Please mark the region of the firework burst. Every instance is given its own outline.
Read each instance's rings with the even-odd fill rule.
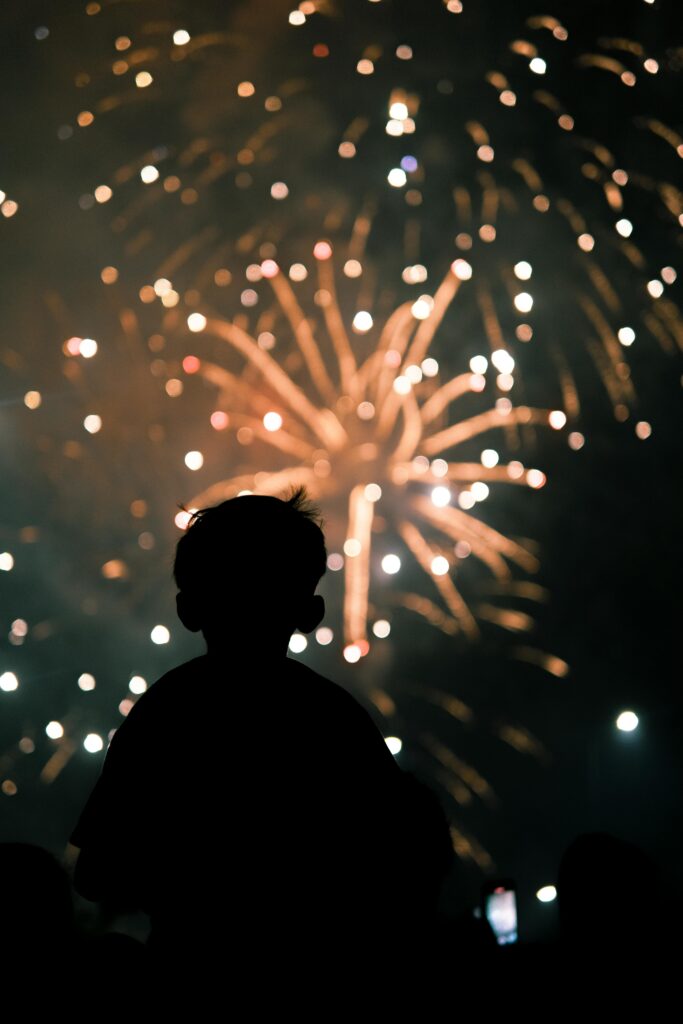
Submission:
[[[538,488],[546,481],[543,473],[514,461],[503,466],[495,449],[485,449],[480,461],[452,461],[460,447],[495,429],[514,433],[521,424],[562,427],[567,419],[562,411],[514,407],[508,398],[498,398],[494,407],[457,420],[457,401],[485,390],[486,358],[475,357],[469,370],[441,383],[438,363],[429,353],[435,335],[459,289],[473,274],[467,261],[456,259],[435,294],[399,305],[378,330],[369,311],[358,311],[348,332],[336,296],[331,245],[319,241],[314,250],[318,276],[317,300],[325,319],[327,344],[322,348],[290,284],[273,259],[260,265],[288,322],[301,359],[300,377],[307,376],[306,387],[297,381],[241,327],[226,320],[191,313],[188,323],[194,330],[223,341],[241,356],[254,377],[251,381],[216,364],[189,356],[186,366],[218,388],[218,403],[211,421],[222,430],[230,424],[246,441],[258,440],[277,451],[278,461],[295,459],[281,468],[244,473],[215,483],[191,499],[194,508],[248,491],[276,494],[292,484],[305,484],[327,509],[344,507],[342,534],[335,523],[332,538],[344,551],[345,590],[343,611],[346,660],[355,661],[368,652],[368,609],[373,566],[373,523],[379,513],[383,531],[400,539],[432,583],[433,596],[403,595],[402,603],[422,614],[446,632],[475,637],[478,631],[475,615],[453,580],[458,558],[471,554],[483,562],[499,582],[509,580],[511,563],[530,573],[537,569],[537,558],[528,548],[488,526],[469,510],[489,494],[489,483],[507,482]],[[525,615],[488,606],[478,613],[517,630],[527,624]],[[360,358],[351,339],[374,330],[378,341]],[[385,575],[393,575],[400,567],[400,556],[388,552],[381,561]],[[493,357],[511,376],[515,360],[502,348]]]

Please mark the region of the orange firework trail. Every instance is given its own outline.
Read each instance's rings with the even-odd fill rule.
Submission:
[[[372,584],[373,528],[378,510],[427,576],[442,608],[438,623],[445,632],[477,637],[477,618],[455,583],[458,544],[482,561],[498,581],[510,579],[510,562],[532,573],[538,564],[530,549],[501,534],[468,510],[488,492],[487,480],[541,487],[545,479],[540,470],[525,470],[518,461],[500,466],[495,451],[488,465],[469,461],[451,461],[458,447],[490,431],[528,425],[564,424],[562,412],[514,405],[501,398],[493,408],[439,427],[439,420],[451,415],[458,399],[484,390],[485,377],[470,371],[439,384],[437,363],[428,353],[444,315],[472,270],[464,260],[455,260],[435,294],[402,305],[388,317],[374,349],[361,360],[354,350],[336,295],[331,245],[321,241],[314,249],[331,360],[327,360],[290,285],[273,259],[260,265],[288,322],[316,399],[243,329],[225,320],[202,317],[189,323],[237,350],[257,377],[250,384],[219,366],[200,360],[196,370],[219,389],[218,407],[235,428],[246,428],[277,452],[297,460],[287,467],[231,477],[209,486],[191,500],[192,508],[227,498],[245,490],[265,494],[281,493],[287,486],[303,484],[326,506],[343,498],[347,512],[343,539],[345,578],[343,610],[345,657],[352,662],[368,652],[368,607]],[[422,607],[418,595],[405,595],[401,602],[434,622],[434,601]],[[513,628],[525,628],[527,617],[499,611],[498,621]],[[368,313],[354,317],[355,333],[365,333],[373,325]],[[395,557],[384,565],[389,574],[399,562]]]

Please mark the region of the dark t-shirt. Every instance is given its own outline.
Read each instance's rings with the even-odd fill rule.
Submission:
[[[227,929],[257,943],[266,932],[274,942],[284,942],[296,921],[297,931],[321,942],[326,935],[385,927],[394,911],[403,913],[413,887],[415,838],[405,778],[366,711],[345,690],[297,662],[285,658],[269,671],[254,662],[228,665],[205,654],[161,677],[138,701],[113,738],[100,776],[70,840],[81,849],[75,886],[87,899],[120,901],[147,911],[152,919],[152,942],[174,946],[200,943],[209,930]]]

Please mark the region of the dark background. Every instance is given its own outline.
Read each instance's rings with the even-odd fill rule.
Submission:
[[[169,317],[166,369],[155,377],[147,337],[159,329],[161,313],[140,304],[137,294],[187,238],[198,239],[194,254],[169,275],[180,292],[199,291],[199,308],[235,316],[239,287],[220,293],[203,283],[216,267],[251,264],[263,239],[276,240],[279,261],[307,261],[315,238],[348,239],[360,208],[373,208],[367,255],[377,311],[436,287],[452,258],[463,254],[502,295],[501,268],[525,257],[533,264],[535,348],[516,345],[523,402],[561,408],[555,348],[571,366],[582,406],[571,426],[586,435],[585,447],[574,453],[562,431],[525,436],[518,457],[548,473],[542,491],[498,488],[478,511],[504,533],[534,539],[543,564],[537,579],[551,595],[536,611],[532,639],[509,637],[485,623],[474,646],[446,637],[401,609],[392,614],[393,632],[357,666],[345,665],[338,644],[324,650],[311,643],[302,658],[373,706],[370,694],[379,685],[396,701],[396,714],[379,726],[405,743],[399,761],[435,785],[455,826],[493,859],[488,871],[518,879],[528,935],[549,928],[553,911],[532,899],[538,886],[553,881],[562,849],[580,831],[601,829],[638,843],[654,855],[671,887],[679,893],[681,735],[678,439],[680,430],[680,356],[664,351],[642,324],[651,303],[643,285],[664,266],[680,267],[680,227],[649,181],[681,186],[680,162],[672,146],[642,128],[642,117],[653,117],[680,132],[681,17],[674,2],[554,4],[552,13],[570,30],[565,44],[524,24],[538,9],[530,3],[465,3],[462,15],[446,15],[440,3],[338,3],[297,30],[287,25],[288,4],[122,3],[87,16],[84,3],[8,5],[2,59],[0,188],[20,204],[15,216],[1,219],[0,549],[13,552],[16,567],[0,576],[0,671],[16,671],[20,688],[0,695],[0,772],[18,791],[2,794],[1,838],[39,842],[59,855],[103,759],[82,749],[82,736],[115,728],[131,673],[151,680],[202,649],[174,620],[171,572],[176,504],[233,471],[248,457],[208,428],[209,394],[201,381],[187,380],[182,399],[169,401],[161,385],[198,344]],[[548,196],[569,198],[596,237],[596,255],[622,306],[614,322],[634,323],[638,341],[627,354],[636,394],[622,423],[583,344],[591,332],[578,307],[587,282],[573,236],[553,209],[544,222],[527,204],[510,162],[521,153],[540,169]],[[454,250],[453,186],[469,187],[476,207],[481,169],[463,125],[470,119],[486,125],[497,155],[491,169],[517,205],[500,211],[495,245]],[[586,137],[604,144],[631,176],[623,213],[614,215],[584,168],[586,155],[530,95],[543,85],[560,99]],[[264,114],[235,97],[235,82],[254,80],[259,99],[301,79],[277,131],[249,168],[251,186],[237,188],[235,155],[263,126]],[[477,305],[466,297],[433,346],[445,372],[462,373],[470,356],[485,349]],[[426,736],[433,735],[487,779],[495,796],[458,806],[442,789]],[[617,55],[639,75],[631,90],[608,72],[580,65],[581,54],[609,51],[608,38],[634,39],[661,63],[658,75],[644,74],[633,54]],[[123,33],[156,53],[138,66],[152,70],[156,81],[146,91],[110,74],[114,39]],[[401,84],[422,98],[410,146],[383,134],[388,94]],[[159,186],[141,186],[138,167],[155,160],[197,187],[197,203],[169,207]],[[384,180],[402,151],[416,152],[423,204],[413,211]],[[228,41],[173,64],[167,40],[178,26],[191,32],[226,31]],[[40,777],[56,746],[43,732],[48,720],[60,719],[75,748],[52,783]],[[446,893],[451,908],[473,901],[484,872],[467,855]],[[527,643],[567,660],[572,671],[562,680],[514,658],[514,647]],[[389,54],[399,42],[415,47],[411,63],[378,59],[374,77],[352,72],[368,45]],[[516,38],[533,38],[550,67],[540,84],[508,46]],[[637,268],[616,248],[613,221],[628,215],[644,262]],[[423,695],[432,688],[454,694],[474,710],[472,722],[459,723]],[[353,161],[340,161],[336,148],[355,115],[371,124]],[[101,350],[91,362],[64,359],[62,344],[72,334],[97,337]],[[514,120],[483,77],[491,68],[505,73],[519,97]],[[520,753],[498,737],[503,723],[513,723],[538,740],[537,756]],[[341,580],[329,572],[321,586],[337,629]],[[429,282],[408,289],[399,271],[409,261],[429,266]],[[197,446],[207,457],[197,485],[182,463],[182,453]],[[233,164],[215,183],[200,185],[212,152]],[[629,736],[614,729],[615,717],[625,707],[637,711],[641,727]],[[104,581],[99,567],[111,557],[127,561],[128,579]],[[111,202],[84,208],[82,197],[104,182],[115,188]],[[461,579],[466,598],[477,594],[485,574],[468,565]],[[289,183],[289,200],[274,205],[265,186],[275,179]],[[158,621],[172,629],[168,647],[150,645],[149,630]],[[106,427],[91,438],[80,424],[88,412],[100,412]],[[10,643],[10,626],[19,617],[30,627],[24,644]],[[138,497],[149,502],[145,522],[132,522],[128,505]],[[406,255],[406,224],[419,222],[418,252]],[[117,285],[103,287],[98,274],[109,263],[120,269]],[[98,679],[95,692],[81,693],[75,679],[86,670]],[[43,404],[32,412],[22,402],[27,389],[40,389]],[[79,130],[74,118],[83,109],[97,110],[94,125]],[[313,60],[310,46],[321,39],[331,47],[328,60]],[[120,311],[131,308],[138,321],[133,331],[121,330]],[[182,162],[193,139],[209,140],[199,156]],[[341,284],[342,310],[351,320],[353,291]],[[250,465],[268,465],[269,453],[253,448]],[[640,441],[633,424],[650,422],[653,436]],[[153,548],[139,547],[141,530],[153,534]],[[32,754],[18,749],[22,736],[34,740]],[[257,238],[251,249],[237,244],[250,231]],[[387,611],[386,594],[377,591],[378,614]],[[108,111],[109,96],[128,98]]]

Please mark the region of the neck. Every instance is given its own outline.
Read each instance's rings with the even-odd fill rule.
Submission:
[[[207,648],[207,655],[212,659],[217,659],[227,664],[248,662],[255,665],[266,663],[280,662],[286,659],[288,647],[288,642],[277,644],[263,642],[263,638],[250,638],[242,636],[238,638],[230,637],[221,638],[213,637],[209,638],[205,637]]]

